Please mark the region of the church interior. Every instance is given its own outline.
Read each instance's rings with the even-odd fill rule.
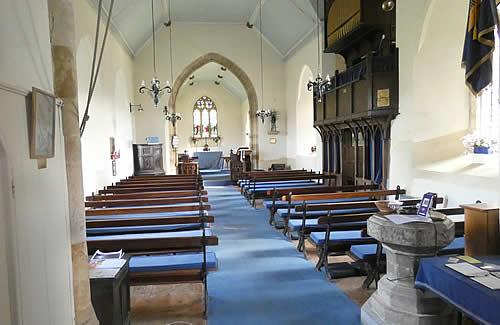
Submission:
[[[3,115],[0,122],[0,324],[50,325],[281,324],[500,324],[500,145],[500,53],[498,0],[4,0],[0,2],[0,99]]]

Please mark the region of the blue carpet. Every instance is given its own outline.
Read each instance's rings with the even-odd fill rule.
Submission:
[[[316,272],[312,264],[304,259],[301,253],[278,232],[273,230],[268,224],[267,210],[251,208],[245,199],[232,187],[210,187],[208,191],[215,218],[214,231],[219,237],[219,246],[215,248],[219,263],[219,270],[209,274],[209,324],[220,325],[228,324],[235,325],[250,324],[254,325],[273,324],[360,324],[360,309],[335,285],[327,281],[323,273]]]

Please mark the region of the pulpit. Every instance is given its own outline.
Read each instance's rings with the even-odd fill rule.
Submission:
[[[231,180],[236,181],[240,179],[243,172],[247,172],[252,170],[252,150],[247,147],[239,147],[235,153],[231,149],[230,156],[230,164]]]

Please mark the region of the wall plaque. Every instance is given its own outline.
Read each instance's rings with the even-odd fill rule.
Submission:
[[[390,105],[390,91],[387,87],[387,89],[378,89],[377,92],[377,107],[389,107]]]

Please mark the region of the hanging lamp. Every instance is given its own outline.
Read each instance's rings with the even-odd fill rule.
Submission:
[[[163,92],[171,93],[172,89],[168,80],[163,88],[161,85],[161,81],[157,78],[156,61],[156,39],[155,32],[154,9],[154,0],[151,0],[151,15],[152,21],[153,43],[153,69],[154,75],[150,83],[150,88],[147,87],[145,81],[143,80],[139,89],[139,93],[143,94],[147,91],[152,98],[155,106],[158,107],[159,99],[165,93]]]
[[[265,118],[268,118],[272,116],[272,111],[268,108],[264,108],[264,80],[263,57],[263,41],[262,18],[262,0],[259,0],[259,8],[260,42],[260,62],[261,84],[261,103],[262,107],[257,111],[256,116],[260,118],[263,124],[265,122]]]
[[[169,28],[169,45],[170,67],[170,80],[174,81],[173,80],[173,57],[172,34],[172,30],[171,7],[171,0],[168,0],[168,23],[165,24],[166,27]],[[176,124],[177,121],[182,120],[182,116],[178,113],[169,111],[168,105],[167,104],[164,108],[164,113],[166,120],[171,122],[173,127],[175,128]]]
[[[317,43],[318,47],[317,52],[317,76],[313,81],[312,77],[307,84],[308,91],[312,91],[317,95],[317,99],[318,103],[322,103],[322,98],[324,94],[332,85],[331,79],[328,74],[324,80],[321,74],[321,60],[320,56],[321,51],[320,30],[319,7],[319,0],[317,0],[316,14],[317,18],[316,22],[317,32]]]

